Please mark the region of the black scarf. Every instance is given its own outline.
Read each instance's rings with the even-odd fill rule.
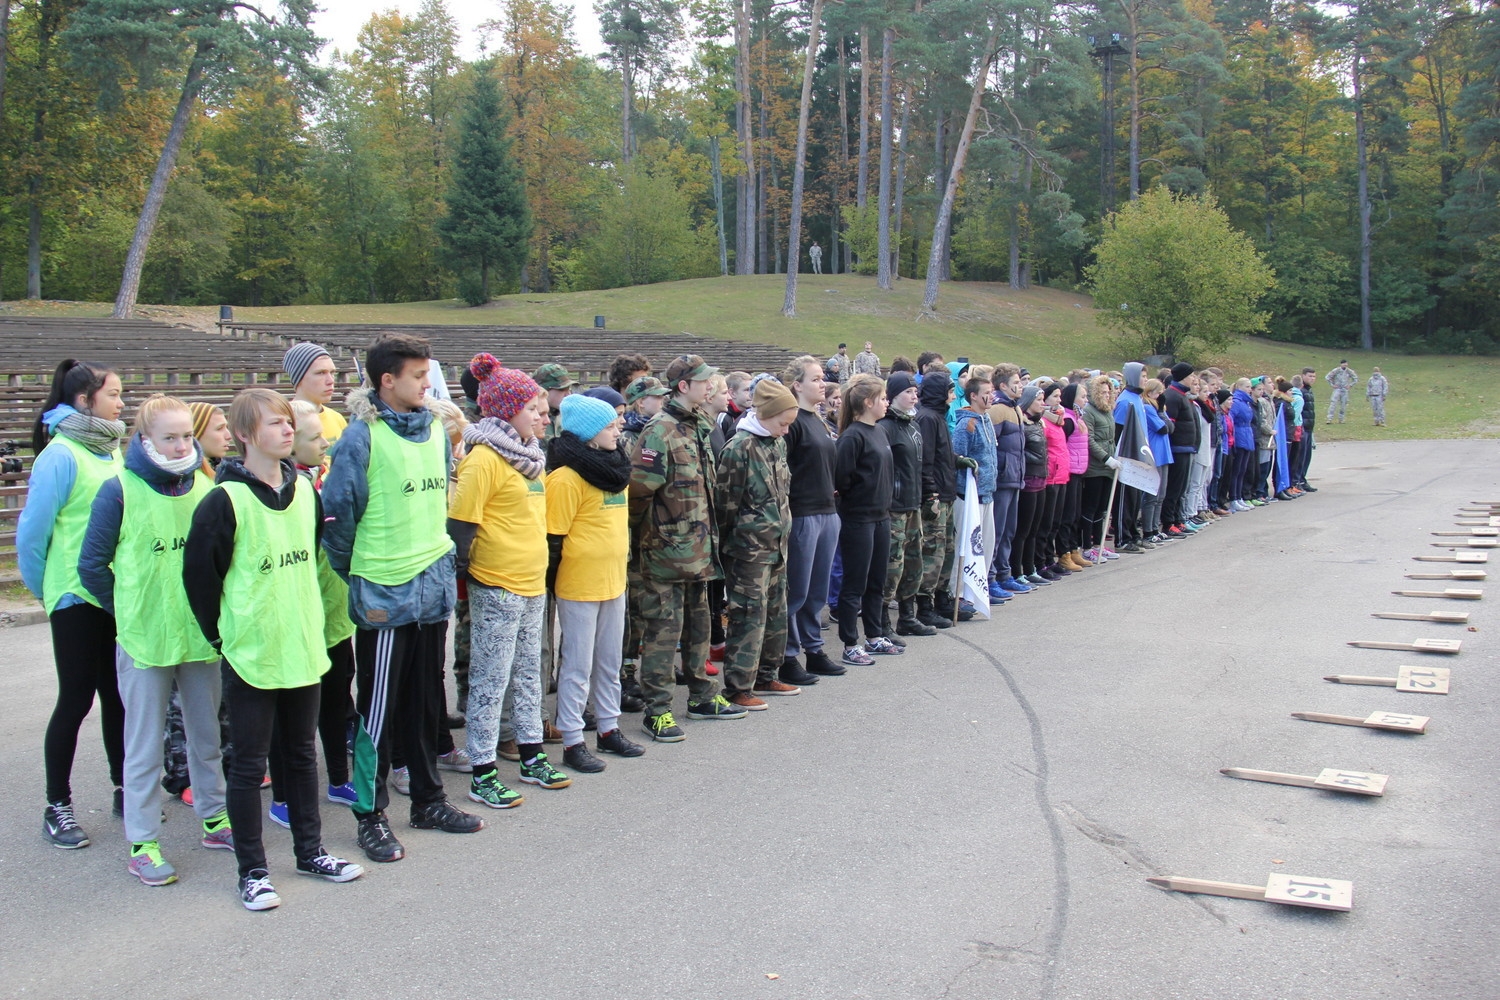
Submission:
[[[632,465],[630,458],[622,449],[608,451],[591,448],[574,434],[565,430],[553,439],[548,450],[547,471],[565,466],[572,469],[588,484],[607,493],[620,493],[629,483]]]

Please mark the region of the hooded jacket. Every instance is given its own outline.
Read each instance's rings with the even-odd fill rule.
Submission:
[[[1086,475],[1090,477],[1112,477],[1113,472],[1106,463],[1116,453],[1116,441],[1114,420],[1111,412],[1101,409],[1091,398],[1083,411],[1083,420],[1087,429],[1088,441],[1088,463]]]
[[[1199,424],[1193,412],[1194,403],[1186,386],[1174,380],[1167,388],[1163,398],[1165,412],[1168,419],[1172,421],[1171,440],[1171,448],[1174,453],[1193,453],[1197,451],[1200,443]]]
[[[893,492],[890,507],[891,513],[905,513],[920,509],[922,497],[922,436],[913,414],[904,414],[892,405],[879,423],[886,433],[890,443],[893,461]]]
[[[1145,406],[1142,395],[1141,377],[1144,367],[1140,362],[1129,362],[1122,367],[1126,385],[1116,402],[1113,413],[1115,424],[1117,425],[1116,436],[1117,440],[1124,427],[1129,409],[1135,409],[1143,434],[1147,432],[1148,427],[1145,412]]]
[[[923,443],[922,494],[924,499],[936,496],[941,503],[951,503],[956,497],[956,468],[947,418],[948,401],[947,397],[952,381],[946,374],[933,373],[925,378],[919,391],[919,408],[915,417]]]
[[[1024,455],[1024,431],[1017,401],[1010,398],[1002,391],[998,391],[988,413],[995,429],[997,459],[996,474],[996,489],[1019,489],[1023,484],[1025,460]]]
[[[1170,422],[1155,405],[1147,404],[1144,408],[1148,441],[1157,467],[1175,463]]]
[[[1234,433],[1233,448],[1240,450],[1255,451],[1255,407],[1249,393],[1242,390],[1233,390],[1229,416],[1233,423]]]
[[[967,484],[971,478],[978,483],[978,497],[981,504],[991,503],[996,489],[997,473],[997,449],[993,423],[986,416],[966,407],[959,410],[952,441],[955,456],[972,458],[978,465],[977,470],[959,469],[957,476],[958,489],[966,496]]]
[[[357,625],[368,628],[392,628],[415,623],[426,625],[447,621],[456,603],[456,563],[454,546],[405,584],[381,585],[349,573],[358,526],[369,500],[370,426],[380,420],[401,437],[416,444],[428,441],[431,433],[443,431],[427,408],[399,414],[382,401],[372,387],[363,387],[348,394],[347,403],[352,420],[332,452],[333,462],[323,484],[322,501],[325,518],[322,540],[331,568],[350,584],[350,616]],[[444,470],[451,466],[451,450],[443,434]]]

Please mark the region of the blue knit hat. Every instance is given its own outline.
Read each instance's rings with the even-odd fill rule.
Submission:
[[[585,395],[576,394],[564,397],[560,409],[561,429],[586,442],[590,441],[602,430],[619,418],[614,407],[603,400]]]

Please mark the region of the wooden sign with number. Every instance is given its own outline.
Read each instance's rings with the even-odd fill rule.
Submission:
[[[1427,668],[1411,666],[1401,666],[1396,677],[1385,677],[1358,675],[1330,675],[1324,677],[1325,681],[1344,684],[1393,687],[1398,691],[1410,693],[1448,694],[1451,670],[1444,668]]]
[[[1222,774],[1241,779],[1372,796],[1382,796],[1388,779],[1386,775],[1336,769],[1322,769],[1316,777],[1244,768],[1231,767],[1221,769]]]
[[[1494,548],[1500,545],[1500,539],[1470,537],[1442,542],[1431,543],[1432,547],[1447,548],[1465,547],[1470,548]]]
[[[1494,538],[1500,535],[1500,529],[1489,527],[1471,527],[1466,530],[1454,531],[1435,531],[1430,533],[1436,537],[1473,538]]]
[[[1481,600],[1483,596],[1483,590],[1479,588],[1445,588],[1440,591],[1425,591],[1403,590],[1392,591],[1393,595],[1425,598],[1436,598],[1460,600]]]
[[[1321,878],[1271,874],[1265,887],[1176,876],[1148,877],[1147,882],[1165,890],[1271,902],[1288,905],[1340,911],[1352,910],[1352,882]]]
[[[1432,612],[1416,613],[1388,612],[1372,613],[1372,617],[1391,620],[1420,621],[1453,624],[1467,624],[1470,615],[1466,612],[1434,611]]]
[[[1480,564],[1487,563],[1488,553],[1484,552],[1450,551],[1449,555],[1414,556],[1413,561],[1473,564]]]
[[[1385,712],[1376,712],[1364,718],[1315,712],[1295,712],[1290,715],[1300,720],[1340,725],[1415,733],[1423,733],[1431,718],[1427,717]]]
[[[1442,573],[1410,573],[1404,574],[1405,578],[1416,580],[1450,580],[1475,582],[1487,580],[1487,575],[1484,570],[1478,569],[1458,568]]]
[[[1406,643],[1362,640],[1350,641],[1346,644],[1360,648],[1379,649],[1452,655],[1460,653],[1462,640],[1434,639],[1416,639]]]

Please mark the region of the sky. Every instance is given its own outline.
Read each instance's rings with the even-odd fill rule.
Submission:
[[[329,40],[322,52],[322,60],[328,63],[335,47],[347,52],[356,48],[358,32],[373,13],[397,9],[404,15],[415,15],[422,0],[319,0],[320,10],[312,23],[319,36]],[[458,23],[460,39],[459,52],[465,59],[473,59],[479,56],[480,35],[478,25],[499,16],[499,4],[480,0],[449,0],[447,7]],[[599,55],[603,50],[592,0],[556,0],[560,6],[574,8],[574,32],[581,55]]]

